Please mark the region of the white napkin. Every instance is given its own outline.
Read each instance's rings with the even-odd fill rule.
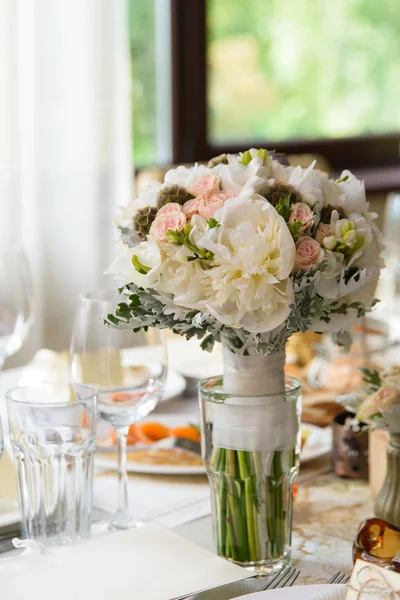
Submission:
[[[0,462],[0,527],[18,522],[20,518],[18,499],[18,492],[15,471],[10,458],[6,450]]]
[[[23,370],[19,381],[19,385],[36,385],[44,382],[49,383],[67,382],[70,380],[69,365],[69,357],[68,352],[63,352],[59,353],[46,349],[42,349],[37,352],[32,360]]]
[[[153,521],[166,527],[174,527],[210,514],[211,510],[209,486],[205,478],[192,478],[188,482],[187,478],[164,476],[146,476],[134,475],[128,484],[131,501],[132,512],[137,520]],[[93,504],[97,508],[114,514],[116,510],[116,503],[118,492],[117,474],[99,476],[95,478]]]
[[[42,555],[32,555],[21,559],[0,564],[0,597],[15,600],[52,600],[88,600],[92,598],[99,600],[170,600],[212,586],[222,585],[248,576],[247,571],[197,546],[175,534],[152,523],[143,527],[109,535],[81,545],[52,550]]]

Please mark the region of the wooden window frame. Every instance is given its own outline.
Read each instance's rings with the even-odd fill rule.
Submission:
[[[288,154],[320,154],[327,160],[334,173],[340,172],[343,168],[348,168],[365,179],[368,191],[386,191],[400,188],[400,170],[399,166],[400,132],[396,133],[333,139],[292,140],[276,142],[272,140],[259,141],[245,140],[238,145],[217,146],[210,143],[207,134],[207,51],[206,8],[207,0],[171,0],[173,136],[173,163],[189,163],[206,160],[223,152],[238,152],[244,148],[264,146]]]

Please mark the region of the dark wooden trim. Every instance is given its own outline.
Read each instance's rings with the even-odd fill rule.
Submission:
[[[206,113],[207,107],[206,95],[207,91],[206,74],[206,0],[171,0],[172,52],[172,83],[173,115],[173,161],[177,163],[192,162],[205,154],[205,145],[207,137]]]
[[[391,134],[371,136],[363,136],[352,138],[329,139],[297,140],[276,143],[267,141],[250,142],[221,147],[217,146],[209,146],[208,151],[213,155],[219,155],[222,151],[234,153],[249,147],[258,147],[262,146],[281,152],[289,154],[296,154],[309,153],[323,155],[333,169],[352,168],[362,168],[399,165],[400,132]]]
[[[337,172],[346,168],[366,173],[366,184],[375,190],[388,190],[387,185],[392,187],[398,180],[396,166],[400,169],[399,162],[400,132],[383,135],[374,135],[336,139],[290,140],[282,142],[245,140],[239,143],[220,146],[210,143],[207,132],[207,0],[171,0],[173,120],[173,163],[192,163],[196,161],[204,161],[223,152],[234,153],[250,147],[262,147],[289,154],[320,154],[326,159],[333,171]],[[391,175],[386,171],[387,183],[385,184],[385,168],[390,170]]]

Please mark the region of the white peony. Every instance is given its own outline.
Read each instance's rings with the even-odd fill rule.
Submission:
[[[215,168],[210,168],[203,165],[198,165],[197,163],[192,167],[180,166],[167,172],[164,181],[164,185],[168,186],[171,185],[178,185],[182,187],[187,188],[197,180],[208,175],[219,175],[215,172]]]
[[[322,172],[314,170],[315,160],[310,167],[304,169],[299,166],[293,169],[289,178],[289,183],[292,185],[301,193],[303,201],[312,206],[316,205],[320,211],[323,206],[332,205],[337,205],[339,197],[339,191],[337,185]]]
[[[233,189],[239,194],[243,196],[249,195],[255,193],[263,194],[268,188],[268,178],[270,167],[268,162],[269,158],[267,158],[267,165],[265,165],[263,160],[259,157],[255,156],[247,165],[243,164],[237,156],[229,156],[229,164],[220,164],[214,167],[214,174],[217,174],[221,179],[222,189]]]
[[[341,174],[337,185],[340,193],[339,204],[347,214],[354,213],[365,215],[369,212],[369,204],[366,199],[366,196],[364,182],[358,179],[349,171],[345,170]],[[345,179],[345,181],[340,181],[340,179]]]
[[[291,235],[284,220],[268,202],[258,195],[253,196],[229,199],[222,208],[217,211],[215,218],[219,221],[220,226],[210,230],[198,242],[198,246],[214,253],[212,268],[207,273],[211,280],[212,292],[206,300],[206,309],[221,322],[232,327],[241,327],[251,332],[264,332],[269,331],[282,324],[289,314],[293,296],[292,282],[289,276],[294,264],[295,246]]]

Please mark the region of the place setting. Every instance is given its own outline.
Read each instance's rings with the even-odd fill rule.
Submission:
[[[321,600],[400,600],[400,126],[396,80],[399,62],[400,7],[394,0],[317,2],[313,0],[142,0],[29,2],[4,0],[1,12],[0,209],[0,599],[15,600]]]
[[[29,365],[14,372],[15,386],[5,392],[2,478],[8,487],[2,511],[10,515],[1,522],[0,542],[9,544],[0,561],[1,589],[10,597],[23,599],[28,584],[32,600],[59,587],[58,598],[86,598],[89,589],[99,598],[140,596],[143,600],[265,598],[332,600],[395,597],[399,588],[400,517],[397,499],[400,422],[400,368],[395,364],[381,368],[370,339],[375,329],[361,318],[374,305],[374,282],[381,266],[381,243],[366,201],[357,200],[360,213],[354,217],[354,199],[363,185],[350,174],[334,181],[311,169],[285,167],[264,149],[250,150],[213,161],[209,166],[180,167],[167,173],[163,184],[142,192],[116,223],[123,242],[109,271],[117,281],[114,287],[78,296],[69,351],[40,350]],[[347,363],[360,372],[356,383],[336,396],[337,411],[347,409],[339,430],[301,422],[301,390],[333,388],[315,377],[324,373],[315,349],[299,380],[293,377],[294,353],[285,367],[285,347],[291,335],[302,336],[306,329],[331,332],[336,343],[349,346],[351,332],[354,337]],[[343,510],[365,492],[364,470],[356,466],[357,436],[378,429],[389,435],[387,476],[375,503],[375,518],[362,524],[362,514],[348,517],[346,539],[342,543],[347,569],[337,569],[342,559],[332,551],[318,550],[317,536],[307,532],[307,518],[325,531],[332,530],[329,514]],[[168,330],[187,338],[197,337],[202,351],[209,351],[209,376],[198,381],[199,409],[196,397],[184,395],[186,380],[178,371],[168,372],[168,345],[171,340],[176,366],[181,352],[188,366],[189,345],[169,337]],[[25,332],[18,335],[19,308],[10,322],[7,300],[8,290],[3,290],[0,317],[11,325],[8,355],[23,342],[34,312],[27,310]],[[347,451],[348,471],[338,471],[329,456]],[[317,494],[331,496],[332,506],[322,520]],[[362,364],[351,364],[360,333]],[[214,373],[213,346],[222,365],[223,374]],[[32,305],[23,287],[21,307]],[[333,469],[347,480],[343,491]],[[366,252],[375,267],[362,266]],[[306,181],[312,181],[312,192],[303,192]],[[330,369],[339,361],[323,357]],[[306,548],[315,544],[315,562]],[[287,177],[285,185],[273,181]]]

